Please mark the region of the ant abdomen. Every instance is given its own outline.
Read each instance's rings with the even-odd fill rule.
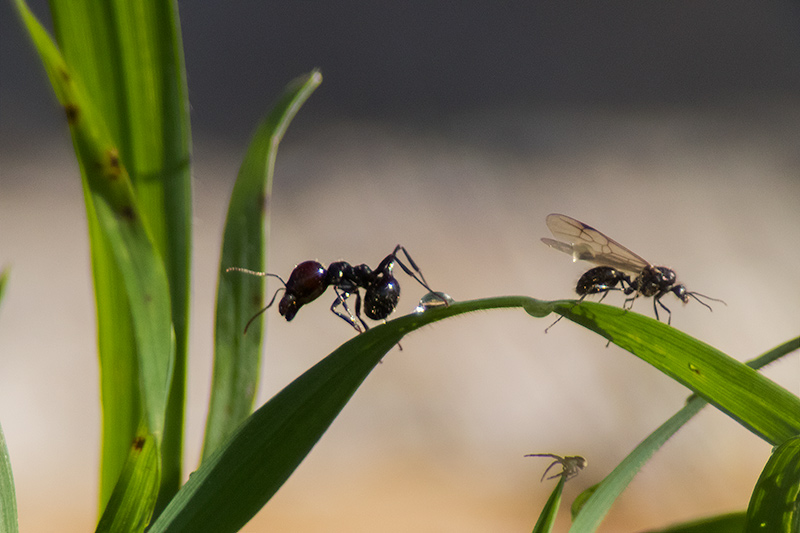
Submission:
[[[400,287],[396,279],[390,276],[384,276],[374,284],[365,292],[364,303],[364,311],[368,318],[375,320],[384,320],[396,308],[400,293]]]

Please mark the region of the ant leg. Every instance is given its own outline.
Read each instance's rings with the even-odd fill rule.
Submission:
[[[564,317],[563,315],[559,315],[559,317],[549,326],[545,329],[545,333],[546,333],[557,323]],[[579,298],[577,302],[579,303],[583,301],[587,295],[585,294]],[[530,456],[549,456],[551,455],[543,454],[535,454],[531,455],[527,455]],[[601,300],[602,302],[602,297]]]
[[[449,306],[449,302],[430,287],[426,281],[423,274],[413,259],[407,251],[404,246],[398,244],[392,254],[388,257],[386,259],[392,258],[404,271],[408,275],[414,279],[435,296],[445,303],[446,306]],[[402,251],[406,259],[411,266],[410,270],[400,259],[397,255],[399,251]],[[381,269],[379,265],[379,271]]]
[[[355,317],[350,310],[346,302],[351,293],[345,292],[340,292],[339,287],[334,287],[334,290],[337,296],[330,308],[331,311],[353,327],[358,333],[362,333],[362,330]],[[338,310],[339,305],[343,307],[347,314],[343,313]],[[360,294],[358,300],[360,303]],[[359,294],[356,290],[357,296]]]
[[[362,301],[360,293],[356,288],[356,296],[355,315],[363,326],[365,332],[370,328],[363,319],[361,315],[361,305]],[[349,314],[349,308],[348,311]],[[346,306],[345,307],[347,310]]]
[[[660,320],[658,313],[657,304],[668,313],[668,325],[671,325],[671,313],[670,309],[666,307],[660,299],[660,295],[654,298],[654,306],[655,316],[657,320]]]

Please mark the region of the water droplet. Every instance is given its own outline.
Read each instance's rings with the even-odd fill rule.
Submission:
[[[419,302],[418,305],[414,310],[415,313],[419,314],[424,312],[429,309],[445,306],[455,303],[455,300],[447,294],[443,292],[429,292],[422,297]]]

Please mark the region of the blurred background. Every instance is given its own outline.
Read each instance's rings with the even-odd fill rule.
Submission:
[[[320,67],[325,81],[300,112],[280,147],[274,191],[268,270],[285,276],[302,260],[377,264],[400,242],[407,247],[431,284],[459,300],[517,293],[547,299],[568,298],[586,268],[541,244],[548,212],[563,212],[595,226],[656,264],[671,265],[688,288],[727,301],[712,311],[666,297],[674,326],[744,361],[798,335],[800,211],[800,3],[787,1],[635,2],[505,4],[405,2],[400,5],[232,2],[213,1],[180,3],[194,138],[195,240],[186,475],[198,462],[210,381],[215,280],[226,203],[250,134],[290,78]],[[566,321],[544,334],[552,319],[534,320],[521,311],[502,311],[452,319],[413,334],[385,358],[295,474],[244,531],[529,531],[555,482],[539,483],[547,460],[522,457],[529,453],[583,454],[590,464],[566,489],[566,501],[603,478],[639,442],[684,404],[688,392],[633,356]],[[8,3],[0,5],[0,265],[13,267],[0,313],[0,418],[13,463],[22,531],[91,531],[96,519],[100,419],[92,286],[82,195],[68,131],[40,64]],[[609,516],[600,531],[635,531],[744,508],[771,447],[709,407],[648,462]],[[270,310],[259,405],[354,333],[329,311],[326,296],[289,323]],[[764,371],[797,395],[800,366],[795,356]],[[402,274],[399,313],[409,313],[425,291]],[[634,310],[653,316],[651,302],[639,301]],[[33,10],[47,21],[46,2],[35,1]],[[563,511],[558,530],[567,530],[569,518]],[[622,297],[611,294],[605,302],[621,305]]]

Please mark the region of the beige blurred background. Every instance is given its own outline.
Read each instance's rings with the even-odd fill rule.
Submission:
[[[789,4],[771,3],[756,13],[702,3],[667,14],[641,8],[633,14],[621,4],[573,19],[558,8],[543,8],[508,29],[495,20],[460,34],[446,11],[397,21],[398,26],[424,19],[432,25],[424,36],[392,49],[393,33],[370,32],[348,47],[341,26],[321,35],[319,49],[308,44],[253,70],[266,51],[252,52],[233,31],[230,40],[207,42],[208,19],[241,21],[245,15],[182,5],[195,133],[195,242],[185,475],[197,466],[210,384],[215,278],[227,199],[255,119],[290,77],[320,65],[326,78],[290,130],[279,152],[273,202],[269,270],[285,276],[303,259],[376,264],[400,242],[408,248],[432,285],[458,299],[518,294],[547,299],[572,297],[575,280],[589,267],[543,246],[546,214],[560,211],[595,226],[654,263],[672,266],[689,289],[726,300],[713,311],[666,296],[674,326],[744,361],[798,335],[800,196],[798,45]],[[522,456],[543,452],[585,455],[590,465],[566,488],[565,503],[605,476],[633,447],[682,406],[689,392],[626,352],[566,321],[544,334],[552,318],[536,320],[521,311],[496,311],[451,319],[412,334],[378,366],[296,473],[244,531],[410,531],[515,532],[530,530],[554,483],[538,481],[549,462]],[[3,39],[0,112],[0,266],[11,265],[11,276],[0,312],[0,417],[14,468],[22,532],[93,531],[96,517],[100,417],[91,276],[79,178],[65,126],[29,50],[17,64],[8,49],[28,45],[15,29]],[[713,409],[708,407],[647,464],[610,514],[600,531],[634,531],[744,508],[771,447]],[[331,293],[287,323],[271,309],[258,405],[354,334],[328,310]],[[265,23],[288,39],[312,13],[272,8]],[[800,363],[793,356],[766,369],[765,374],[798,395]],[[425,291],[402,273],[399,313],[409,313]],[[437,30],[447,31],[438,57],[427,48]],[[634,310],[652,315],[651,301],[638,301]],[[581,33],[582,24],[601,30],[591,39]],[[448,38],[477,38],[471,49]],[[569,520],[565,509],[557,530],[567,531]],[[475,7],[464,19],[483,20]],[[611,294],[605,302],[620,305],[622,297]]]

